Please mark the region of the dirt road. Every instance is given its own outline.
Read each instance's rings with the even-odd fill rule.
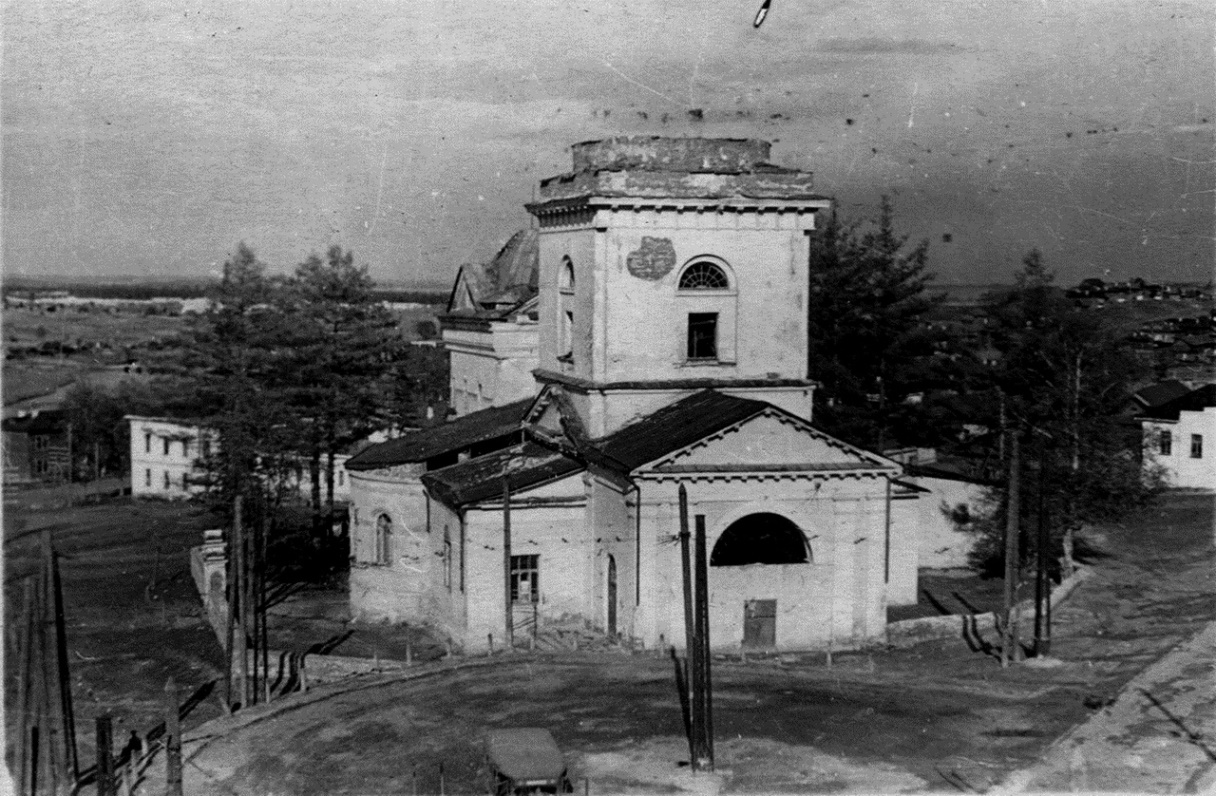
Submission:
[[[1094,574],[1057,613],[1052,660],[1000,670],[991,657],[971,652],[962,641],[933,643],[906,650],[837,656],[831,669],[816,654],[715,664],[715,717],[719,765],[716,777],[693,780],[679,762],[687,758],[668,661],[660,657],[514,658],[485,666],[409,680],[393,677],[333,688],[207,725],[187,744],[189,793],[344,793],[437,792],[442,762],[447,792],[474,792],[485,782],[477,740],[486,726],[541,725],[552,729],[569,756],[575,777],[587,777],[594,792],[657,793],[685,789],[737,792],[879,792],[987,789],[1057,752],[1051,742],[1115,702],[1127,683],[1216,618],[1212,565],[1213,496],[1172,495],[1159,507],[1095,536]],[[1068,790],[1075,785],[1066,768],[1062,778],[1028,779],[1022,786]],[[1171,682],[1176,691],[1202,670],[1183,665]],[[1129,731],[1150,741],[1165,728],[1155,725]]]

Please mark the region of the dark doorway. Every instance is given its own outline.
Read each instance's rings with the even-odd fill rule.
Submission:
[[[607,630],[609,635],[615,637],[617,633],[617,566],[613,556],[609,554],[608,559],[607,592]]]
[[[776,600],[747,600],[745,604],[744,629],[743,646],[753,648],[775,648]]]
[[[716,543],[710,558],[710,566],[739,566],[751,564],[788,564],[809,563],[810,551],[803,533],[794,523],[781,515],[770,513],[757,513],[740,518],[730,525]]]

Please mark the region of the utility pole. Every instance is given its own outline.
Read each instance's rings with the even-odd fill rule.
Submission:
[[[511,580],[511,560],[512,552],[510,503],[511,495],[508,477],[504,471],[503,480],[503,548],[504,589],[504,628],[505,650],[513,650],[513,616]]]
[[[699,696],[701,716],[700,726],[701,766],[713,771],[714,765],[710,645],[709,612],[709,593],[706,542],[705,516],[698,513],[695,517],[696,585],[696,621],[697,629],[699,682],[700,692]]]
[[[695,667],[693,663],[696,657],[696,631],[694,620],[692,569],[690,559],[690,540],[687,492],[684,485],[680,484],[678,490],[679,504],[680,540],[686,645],[685,650],[683,693],[683,701],[690,706],[688,728],[688,735],[690,755],[690,766],[694,771],[698,769],[698,716],[696,702]]]
[[[1050,560],[1050,546],[1049,527],[1046,515],[1047,505],[1045,497],[1046,486],[1045,467],[1042,443],[1040,442],[1038,461],[1038,495],[1036,559],[1036,604],[1034,634],[1034,648],[1036,657],[1049,655],[1050,649],[1050,581],[1048,564]]]
[[[1016,593],[1017,563],[1020,510],[1020,443],[1016,426],[1010,436],[1010,460],[1008,480],[1007,512],[1005,540],[1004,599],[1004,636],[1001,647],[1001,668],[1007,668],[1010,661],[1018,659],[1015,648],[1017,644],[1016,614],[1014,608]]]

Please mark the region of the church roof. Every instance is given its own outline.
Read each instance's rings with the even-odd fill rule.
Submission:
[[[1202,412],[1205,408],[1216,407],[1216,384],[1208,384],[1182,396],[1150,408],[1137,417],[1144,419],[1175,421],[1179,419],[1181,411]]]
[[[765,411],[770,405],[764,402],[736,397],[712,390],[703,390],[653,413],[591,444],[588,458],[606,457],[628,471],[659,458],[665,454],[692,444],[705,437]]]
[[[574,459],[532,442],[526,442],[427,473],[422,476],[423,483],[434,496],[450,506],[460,506],[498,496],[503,493],[503,477],[505,473],[512,494],[582,470],[584,465]]]
[[[532,403],[533,398],[526,398],[503,406],[484,409],[435,426],[369,447],[348,460],[345,466],[347,470],[361,471],[378,469],[402,464],[423,462],[442,455],[469,448],[475,445],[519,431],[524,414]]]
[[[460,267],[447,310],[449,314],[472,315],[476,317],[504,317],[538,294],[539,251],[538,232],[534,229],[524,229],[515,233],[489,263],[480,264],[466,264]]]

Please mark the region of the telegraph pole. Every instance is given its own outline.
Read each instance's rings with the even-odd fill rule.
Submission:
[[[699,716],[697,711],[696,698],[697,691],[695,666],[696,652],[696,630],[694,622],[693,588],[690,558],[690,534],[689,530],[687,492],[684,485],[680,483],[678,491],[679,501],[680,540],[686,645],[685,650],[683,696],[686,703],[690,705],[690,720],[688,729],[690,756],[690,766],[694,771],[698,769],[698,739]]]
[[[1001,668],[1008,667],[1010,660],[1018,660],[1015,649],[1017,642],[1016,614],[1014,609],[1016,593],[1017,562],[1020,510],[1020,441],[1016,427],[1010,437],[1010,464],[1009,468],[1005,546],[1004,597],[1004,636],[1001,648]]]
[[[699,696],[701,718],[699,736],[701,765],[712,771],[714,767],[710,645],[708,569],[707,562],[705,516],[698,513],[695,517],[695,538],[697,589],[696,599],[697,653]]]
[[[513,618],[511,584],[511,557],[512,553],[510,501],[511,496],[508,478],[504,471],[503,480],[503,557],[504,579],[504,612],[505,625],[504,629],[505,649],[509,651],[513,648]]]

